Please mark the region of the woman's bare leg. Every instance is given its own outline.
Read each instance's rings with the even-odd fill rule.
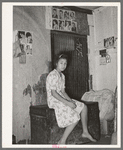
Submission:
[[[88,112],[87,107],[85,104],[84,107],[82,111],[81,112],[81,119],[83,130],[82,137],[88,138],[89,139],[94,142],[96,142],[95,138],[94,140],[93,137],[89,134],[88,130],[87,125],[87,121],[88,115],[87,114]]]
[[[77,124],[79,122],[77,121],[76,123],[72,124],[67,127],[66,128],[62,137],[58,143],[59,144],[65,144],[67,139],[67,138]]]

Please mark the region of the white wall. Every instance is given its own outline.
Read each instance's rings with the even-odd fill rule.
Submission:
[[[50,35],[50,31],[45,28],[45,7],[40,7],[34,6],[36,7],[31,7],[27,6],[27,7],[20,6],[18,7],[14,7],[13,10],[13,30],[20,30],[29,31],[33,32],[33,49],[32,56],[27,56],[26,59],[26,64],[20,64],[19,62],[19,58],[13,58],[13,133],[16,137],[16,142],[20,141],[18,140],[29,139],[30,137],[30,123],[29,108],[31,100],[35,105],[35,95],[33,91],[32,93],[32,98],[30,98],[29,93],[27,96],[23,96],[23,91],[27,86],[29,83],[32,87],[38,81],[41,74],[49,72],[48,71],[47,61],[51,61],[51,56]]]
[[[93,15],[88,15],[88,20],[89,24],[90,34],[88,37],[88,41],[89,55],[89,66],[90,74],[93,75],[93,90],[101,90],[105,88],[107,88],[113,91],[114,91],[117,84],[117,47],[115,48],[107,49],[107,53],[110,55],[111,59],[111,63],[107,63],[106,65],[100,65],[100,59],[99,50],[105,49],[104,48],[103,41],[104,39],[112,36],[117,37],[117,8],[115,7],[102,7],[98,9],[96,9],[93,13]]]

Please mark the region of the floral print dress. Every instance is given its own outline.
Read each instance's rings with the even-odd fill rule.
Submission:
[[[68,126],[80,120],[80,113],[82,110],[84,106],[84,103],[78,101],[73,99],[75,102],[77,106],[75,109],[73,109],[70,107],[64,104],[64,103],[52,96],[51,91],[52,90],[56,90],[58,94],[62,96],[63,97],[64,97],[62,93],[61,94],[61,89],[65,88],[65,77],[63,73],[62,73],[61,77],[60,75],[56,69],[55,69],[49,73],[46,80],[47,97],[47,100],[49,108],[53,108],[55,111],[56,119],[59,127],[63,128]]]

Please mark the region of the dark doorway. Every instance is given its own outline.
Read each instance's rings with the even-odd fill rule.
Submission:
[[[75,99],[80,100],[82,96],[85,92],[89,90],[89,85],[88,81],[89,77],[88,68],[87,43],[87,36],[83,36],[78,34],[69,33],[57,31],[51,31],[51,42],[52,60],[52,64],[54,63],[54,59],[55,55],[60,54],[58,53],[65,52],[69,56],[69,60],[67,68],[63,73],[65,74],[66,84],[66,91],[70,97]]]

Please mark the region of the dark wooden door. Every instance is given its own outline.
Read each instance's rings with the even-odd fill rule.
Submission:
[[[76,34],[66,33],[67,32],[52,31],[51,34],[51,42],[52,60],[53,64],[55,55],[60,54],[58,53],[65,52],[69,57],[69,59],[67,68],[63,73],[65,74],[66,84],[66,91],[70,97],[75,99],[80,100],[83,94],[87,91],[88,91],[89,87],[88,78],[89,80],[88,71],[88,65],[87,46],[87,37]]]

